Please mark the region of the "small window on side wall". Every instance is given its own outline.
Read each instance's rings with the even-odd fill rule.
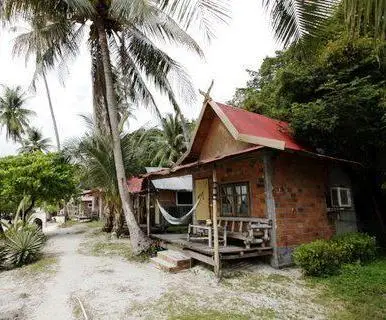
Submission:
[[[350,207],[352,206],[351,199],[351,193],[350,188],[338,187],[335,187],[331,188],[331,203],[332,207]]]

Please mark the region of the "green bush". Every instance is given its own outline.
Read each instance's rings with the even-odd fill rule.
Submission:
[[[295,249],[293,256],[295,264],[301,267],[306,275],[318,276],[332,274],[336,273],[339,269],[341,265],[341,256],[340,247],[333,243],[329,241],[323,240],[317,240],[308,244],[304,244]]]
[[[343,263],[354,263],[359,261],[363,263],[371,261],[376,258],[376,242],[375,238],[363,233],[355,232],[337,236],[331,240],[341,247],[341,259]]]
[[[367,262],[375,259],[376,255],[376,243],[375,238],[365,234],[359,233],[350,233],[337,236],[330,240],[319,240],[306,244],[300,246],[294,250],[293,257],[295,264],[302,268],[305,274],[315,276],[330,275],[336,273],[340,268],[342,264],[361,262]]]

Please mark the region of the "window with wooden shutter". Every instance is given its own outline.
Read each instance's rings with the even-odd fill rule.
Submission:
[[[233,183],[231,184],[225,184],[221,185],[221,216],[250,216],[249,193],[249,188],[248,183]]]

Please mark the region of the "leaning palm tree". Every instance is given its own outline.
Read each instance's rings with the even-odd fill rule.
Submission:
[[[6,138],[16,142],[21,140],[22,136],[27,130],[29,127],[29,117],[35,115],[35,112],[25,108],[24,107],[27,98],[25,92],[18,86],[14,88],[4,87],[4,91],[2,96],[0,96],[0,129],[5,127],[6,133]]]
[[[45,152],[48,152],[51,146],[51,139],[49,138],[44,138],[41,131],[35,128],[29,128],[27,131],[27,136],[23,138],[22,138],[21,142],[22,146],[17,150],[21,153]]]
[[[68,0],[51,1],[47,0],[3,0],[4,15],[9,19],[28,16],[43,13],[48,21],[57,19],[58,16],[68,16],[68,24],[84,26],[87,22],[90,27],[90,43],[95,46],[93,51],[97,56],[100,78],[104,82],[101,86],[105,91],[105,100],[109,125],[111,130],[112,142],[118,187],[125,216],[129,229],[133,251],[137,253],[147,249],[150,244],[149,239],[144,235],[135,219],[130,203],[130,197],[126,184],[126,175],[123,160],[119,130],[117,95],[114,89],[113,70],[114,65],[119,68],[126,79],[129,94],[132,101],[136,103],[141,102],[157,112],[156,104],[149,87],[149,83],[167,96],[175,108],[179,105],[173,87],[173,83],[177,85],[182,97],[187,101],[191,101],[194,95],[189,78],[179,64],[172,59],[155,45],[154,39],[167,44],[177,44],[185,47],[197,53],[202,54],[198,44],[183,30],[196,23],[203,30],[208,37],[212,36],[213,30],[210,26],[212,22],[223,21],[227,17],[225,4],[228,0],[162,0],[158,1],[142,0],[101,0],[97,1],[83,0],[72,1]],[[76,41],[72,42],[76,46]]]
[[[58,63],[61,71],[65,68],[65,58],[71,56],[75,56],[78,52],[75,48],[71,47],[71,43],[77,34],[71,27],[67,20],[59,16],[54,19],[47,21],[44,15],[36,15],[32,18],[30,16],[27,20],[30,26],[30,30],[18,35],[14,41],[13,56],[24,56],[27,63],[31,58],[35,58],[35,71],[31,83],[31,89],[36,92],[36,84],[39,78],[43,80],[52,121],[55,134],[57,149],[60,150],[60,139],[57,124],[46,74]],[[65,39],[69,36],[72,39]]]

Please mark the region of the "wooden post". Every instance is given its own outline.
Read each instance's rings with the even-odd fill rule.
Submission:
[[[103,205],[102,192],[100,192],[99,195],[99,219],[102,220],[103,220]]]
[[[150,190],[149,185],[148,183],[146,198],[146,214],[147,230],[147,234],[149,237],[150,233]]]
[[[264,153],[263,155],[264,177],[265,187],[265,191],[266,213],[268,218],[272,220],[271,239],[271,246],[273,249],[273,255],[271,261],[271,266],[275,267],[279,267],[278,255],[278,251],[276,239],[276,213],[275,202],[273,194],[273,183],[272,178],[273,174],[272,161],[272,153]]]
[[[219,246],[218,231],[218,227],[217,214],[218,216],[217,207],[217,176],[215,167],[214,166],[212,175],[213,185],[212,191],[213,195],[212,209],[213,217],[213,221],[214,249],[214,270],[215,274],[219,279],[220,277],[220,265]]]

